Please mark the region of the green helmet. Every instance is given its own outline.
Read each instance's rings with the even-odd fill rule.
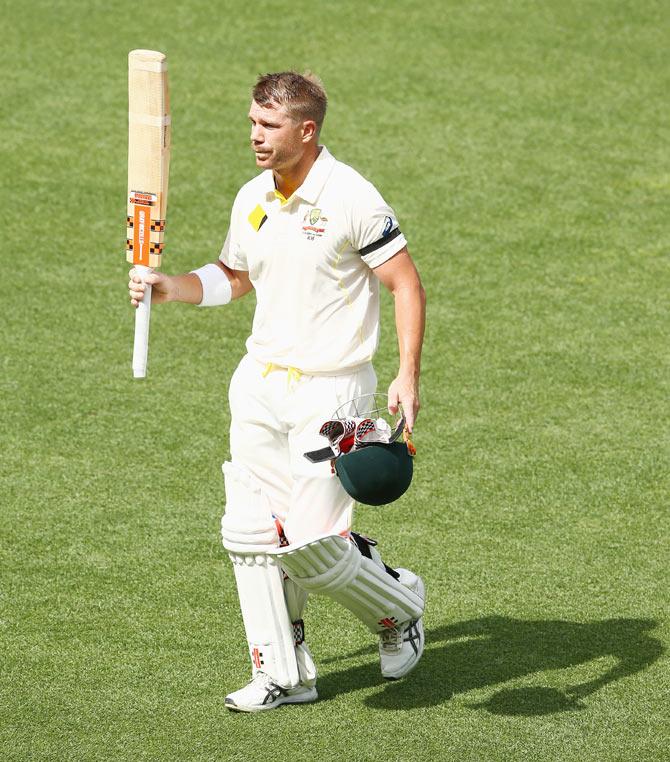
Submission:
[[[341,455],[335,461],[335,470],[346,492],[358,502],[369,505],[384,505],[397,500],[409,487],[413,474],[413,459],[410,455],[406,443],[397,441],[389,443],[372,443],[360,449]]]

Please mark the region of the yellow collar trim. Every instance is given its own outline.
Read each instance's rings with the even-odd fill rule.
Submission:
[[[290,199],[291,198],[287,199],[279,190],[275,189],[274,192],[275,197],[279,200],[282,206],[286,204]]]

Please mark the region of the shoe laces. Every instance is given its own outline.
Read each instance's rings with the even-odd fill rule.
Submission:
[[[402,644],[402,631],[398,628],[389,628],[380,633],[380,645],[384,651],[393,652],[401,650]]]
[[[266,689],[270,687],[273,682],[272,678],[266,673],[259,670],[252,678],[249,682],[249,685],[253,685],[257,687]]]

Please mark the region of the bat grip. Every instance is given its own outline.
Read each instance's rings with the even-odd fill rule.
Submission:
[[[133,374],[134,378],[145,378],[147,368],[148,342],[150,317],[152,286],[145,283],[145,289],[143,298],[136,309],[134,342],[132,366]],[[143,281],[146,274],[152,272],[151,268],[141,265],[134,265],[135,273],[141,277]]]

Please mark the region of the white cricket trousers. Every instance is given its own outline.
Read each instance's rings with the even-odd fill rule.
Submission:
[[[341,486],[339,479],[331,470],[329,462],[312,464],[304,456],[305,452],[325,447],[328,441],[318,434],[323,422],[329,419],[336,409],[353,398],[375,392],[377,380],[372,364],[368,363],[345,375],[305,375],[295,370],[261,363],[247,354],[241,361],[231,379],[229,393],[231,416],[230,446],[232,462],[249,470],[257,479],[270,502],[273,513],[283,524],[286,537],[290,543],[300,542],[326,532],[337,533],[351,528],[353,501]]]

